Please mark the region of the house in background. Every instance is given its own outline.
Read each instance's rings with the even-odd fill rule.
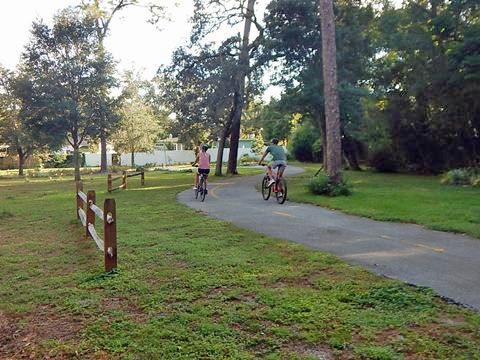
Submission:
[[[174,137],[171,133],[168,138],[159,140],[158,139],[157,144],[155,147],[156,150],[162,150],[160,151],[167,150],[185,150],[185,148],[184,144],[180,143],[178,137]]]
[[[254,145],[256,140],[254,139],[240,139],[238,148],[241,149],[250,150],[252,149]],[[212,148],[218,148],[219,143],[218,141],[214,141],[212,144]],[[229,147],[228,143],[225,147],[225,148],[229,148]]]

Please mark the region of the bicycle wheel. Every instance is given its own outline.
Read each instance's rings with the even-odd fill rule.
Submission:
[[[280,204],[284,204],[287,198],[287,184],[285,179],[281,178],[277,180],[277,189],[276,198],[278,203]]]
[[[205,179],[202,177],[201,195],[201,201],[203,202],[205,199],[207,192]]]
[[[203,184],[203,179],[200,175],[199,181],[197,187],[195,191],[195,199],[198,199],[198,196],[201,195],[201,192]]]
[[[262,185],[262,195],[264,200],[268,200],[270,198],[271,192],[271,186],[268,186],[269,180],[270,180],[268,176],[266,176],[263,178]]]

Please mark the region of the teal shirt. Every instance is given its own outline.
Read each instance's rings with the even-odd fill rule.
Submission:
[[[286,160],[286,156],[284,148],[280,146],[276,145],[271,145],[267,147],[266,152],[271,154],[273,157],[273,161],[279,161],[283,160],[284,161]]]

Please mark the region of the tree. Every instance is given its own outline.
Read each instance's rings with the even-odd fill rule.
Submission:
[[[115,132],[112,137],[115,148],[118,152],[131,154],[131,167],[135,166],[135,153],[151,151],[155,147],[160,129],[152,110],[144,101],[138,92],[138,88],[135,83],[129,82],[123,94],[123,103],[120,112],[121,119]]]
[[[231,51],[227,53],[236,63],[233,81],[232,104],[230,119],[225,125],[229,126],[223,130],[222,135],[230,133],[230,149],[227,173],[237,174],[238,145],[240,137],[241,122],[243,109],[245,104],[253,93],[248,91],[252,80],[259,75],[261,62],[250,63],[250,61],[258,51],[263,38],[264,29],[255,16],[254,9],[255,0],[242,1],[220,0],[211,0],[207,1],[195,0],[194,24],[191,39],[192,44],[200,44],[209,34],[227,26],[234,27],[243,23],[243,31],[242,36],[232,37],[224,42],[230,41],[233,46]],[[250,42],[250,36],[252,24],[256,29],[258,34],[254,40]],[[245,82],[248,77],[249,83]]]
[[[138,6],[148,8],[152,15],[151,22],[156,22],[164,16],[164,7],[157,3],[153,2],[146,3],[138,0],[115,0],[111,1],[99,0],[82,0],[80,7],[94,22],[96,32],[100,47],[98,54],[99,58],[105,56],[104,47],[104,41],[108,34],[111,22],[117,14],[129,7]],[[97,119],[97,123],[99,130],[99,136],[101,144],[101,172],[107,172],[107,139],[116,126],[116,120],[119,118],[114,114],[115,103],[109,99],[108,94],[98,94],[104,98],[97,101],[101,104]]]
[[[25,119],[21,117],[22,103],[16,94],[16,90],[20,75],[15,74],[0,67],[0,142],[8,145],[18,157],[18,176],[24,176],[24,166],[25,162],[29,156],[33,155],[34,151],[41,149],[42,145],[38,143],[30,130],[25,124]]]
[[[245,80],[250,70],[249,66],[250,56],[250,33],[252,22],[254,15],[254,8],[255,0],[248,0],[246,11],[244,27],[238,62],[238,71],[235,80],[234,105],[231,128],[230,143],[230,148],[227,173],[233,174],[237,174],[238,145],[239,145],[241,121],[242,112],[245,102]]]
[[[176,120],[172,128],[181,136],[182,140],[196,144],[214,139],[219,141],[216,163],[216,176],[222,175],[223,150],[231,128],[233,112],[233,93],[235,89],[236,63],[235,59],[228,54],[233,50],[234,39],[226,39],[218,49],[207,46],[200,47],[197,54],[192,53],[192,49],[180,48],[174,53],[172,66],[166,69],[164,74],[169,83],[165,86],[166,92],[166,98],[176,116]]]
[[[324,87],[325,107],[326,129],[326,161],[325,165],[326,171],[332,181],[338,183],[341,179],[341,139],[340,120],[337,81],[337,66],[336,53],[335,30],[335,20],[332,0],[320,0],[320,15],[322,34],[322,49],[323,69]]]
[[[98,52],[103,51],[96,35],[96,28],[93,20],[73,9],[66,9],[54,16],[54,24],[52,28],[41,22],[34,22],[32,28],[32,37],[23,55],[23,64],[28,78],[23,87],[22,100],[25,105],[25,114],[29,121],[28,126],[37,133],[46,134],[52,133],[61,135],[73,147],[75,170],[75,179],[80,181],[80,166],[79,149],[82,142],[89,137],[94,137],[98,135],[98,129],[95,116],[98,112],[94,105],[97,95],[113,84],[113,62],[108,54],[99,57]]]
[[[302,119],[313,118],[322,140],[317,143],[325,147],[326,139],[325,106],[322,49],[322,34],[317,0],[272,0],[267,9],[264,55],[281,63],[283,70],[275,73],[274,80],[276,84],[282,85],[285,89],[278,106],[282,113],[291,116],[294,112],[304,115]],[[351,169],[359,169],[358,162],[359,151],[358,144],[363,134],[362,128],[365,118],[362,102],[369,94],[369,81],[371,60],[375,53],[375,48],[372,43],[374,13],[371,6],[348,0],[335,1],[336,40],[338,44],[338,85],[343,153]]]
[[[371,120],[388,131],[392,148],[409,168],[424,172],[439,172],[451,167],[474,166],[478,163],[480,140],[478,134],[480,114],[480,100],[478,96],[480,89],[480,71],[478,65],[480,61],[480,21],[478,1],[452,1],[438,0],[423,1],[417,0],[407,2],[400,8],[396,9],[386,6],[381,10],[376,31],[383,56],[379,57],[375,62],[372,85],[378,106],[377,117]]]

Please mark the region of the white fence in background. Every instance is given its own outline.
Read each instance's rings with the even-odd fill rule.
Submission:
[[[193,150],[156,150],[150,153],[135,153],[135,165],[139,166],[143,166],[148,163],[162,166],[181,164],[187,164],[193,162],[195,159],[195,155]],[[86,166],[100,166],[100,153],[85,153]],[[238,148],[238,159],[245,154],[254,157],[258,157],[251,149],[243,148]],[[126,154],[121,154],[120,160],[122,165],[131,165],[131,153]],[[218,149],[214,148],[207,151],[211,154],[211,160],[216,161]],[[228,159],[230,149],[224,149],[223,160],[225,163]],[[107,153],[107,162],[109,166],[112,164],[112,153]]]

